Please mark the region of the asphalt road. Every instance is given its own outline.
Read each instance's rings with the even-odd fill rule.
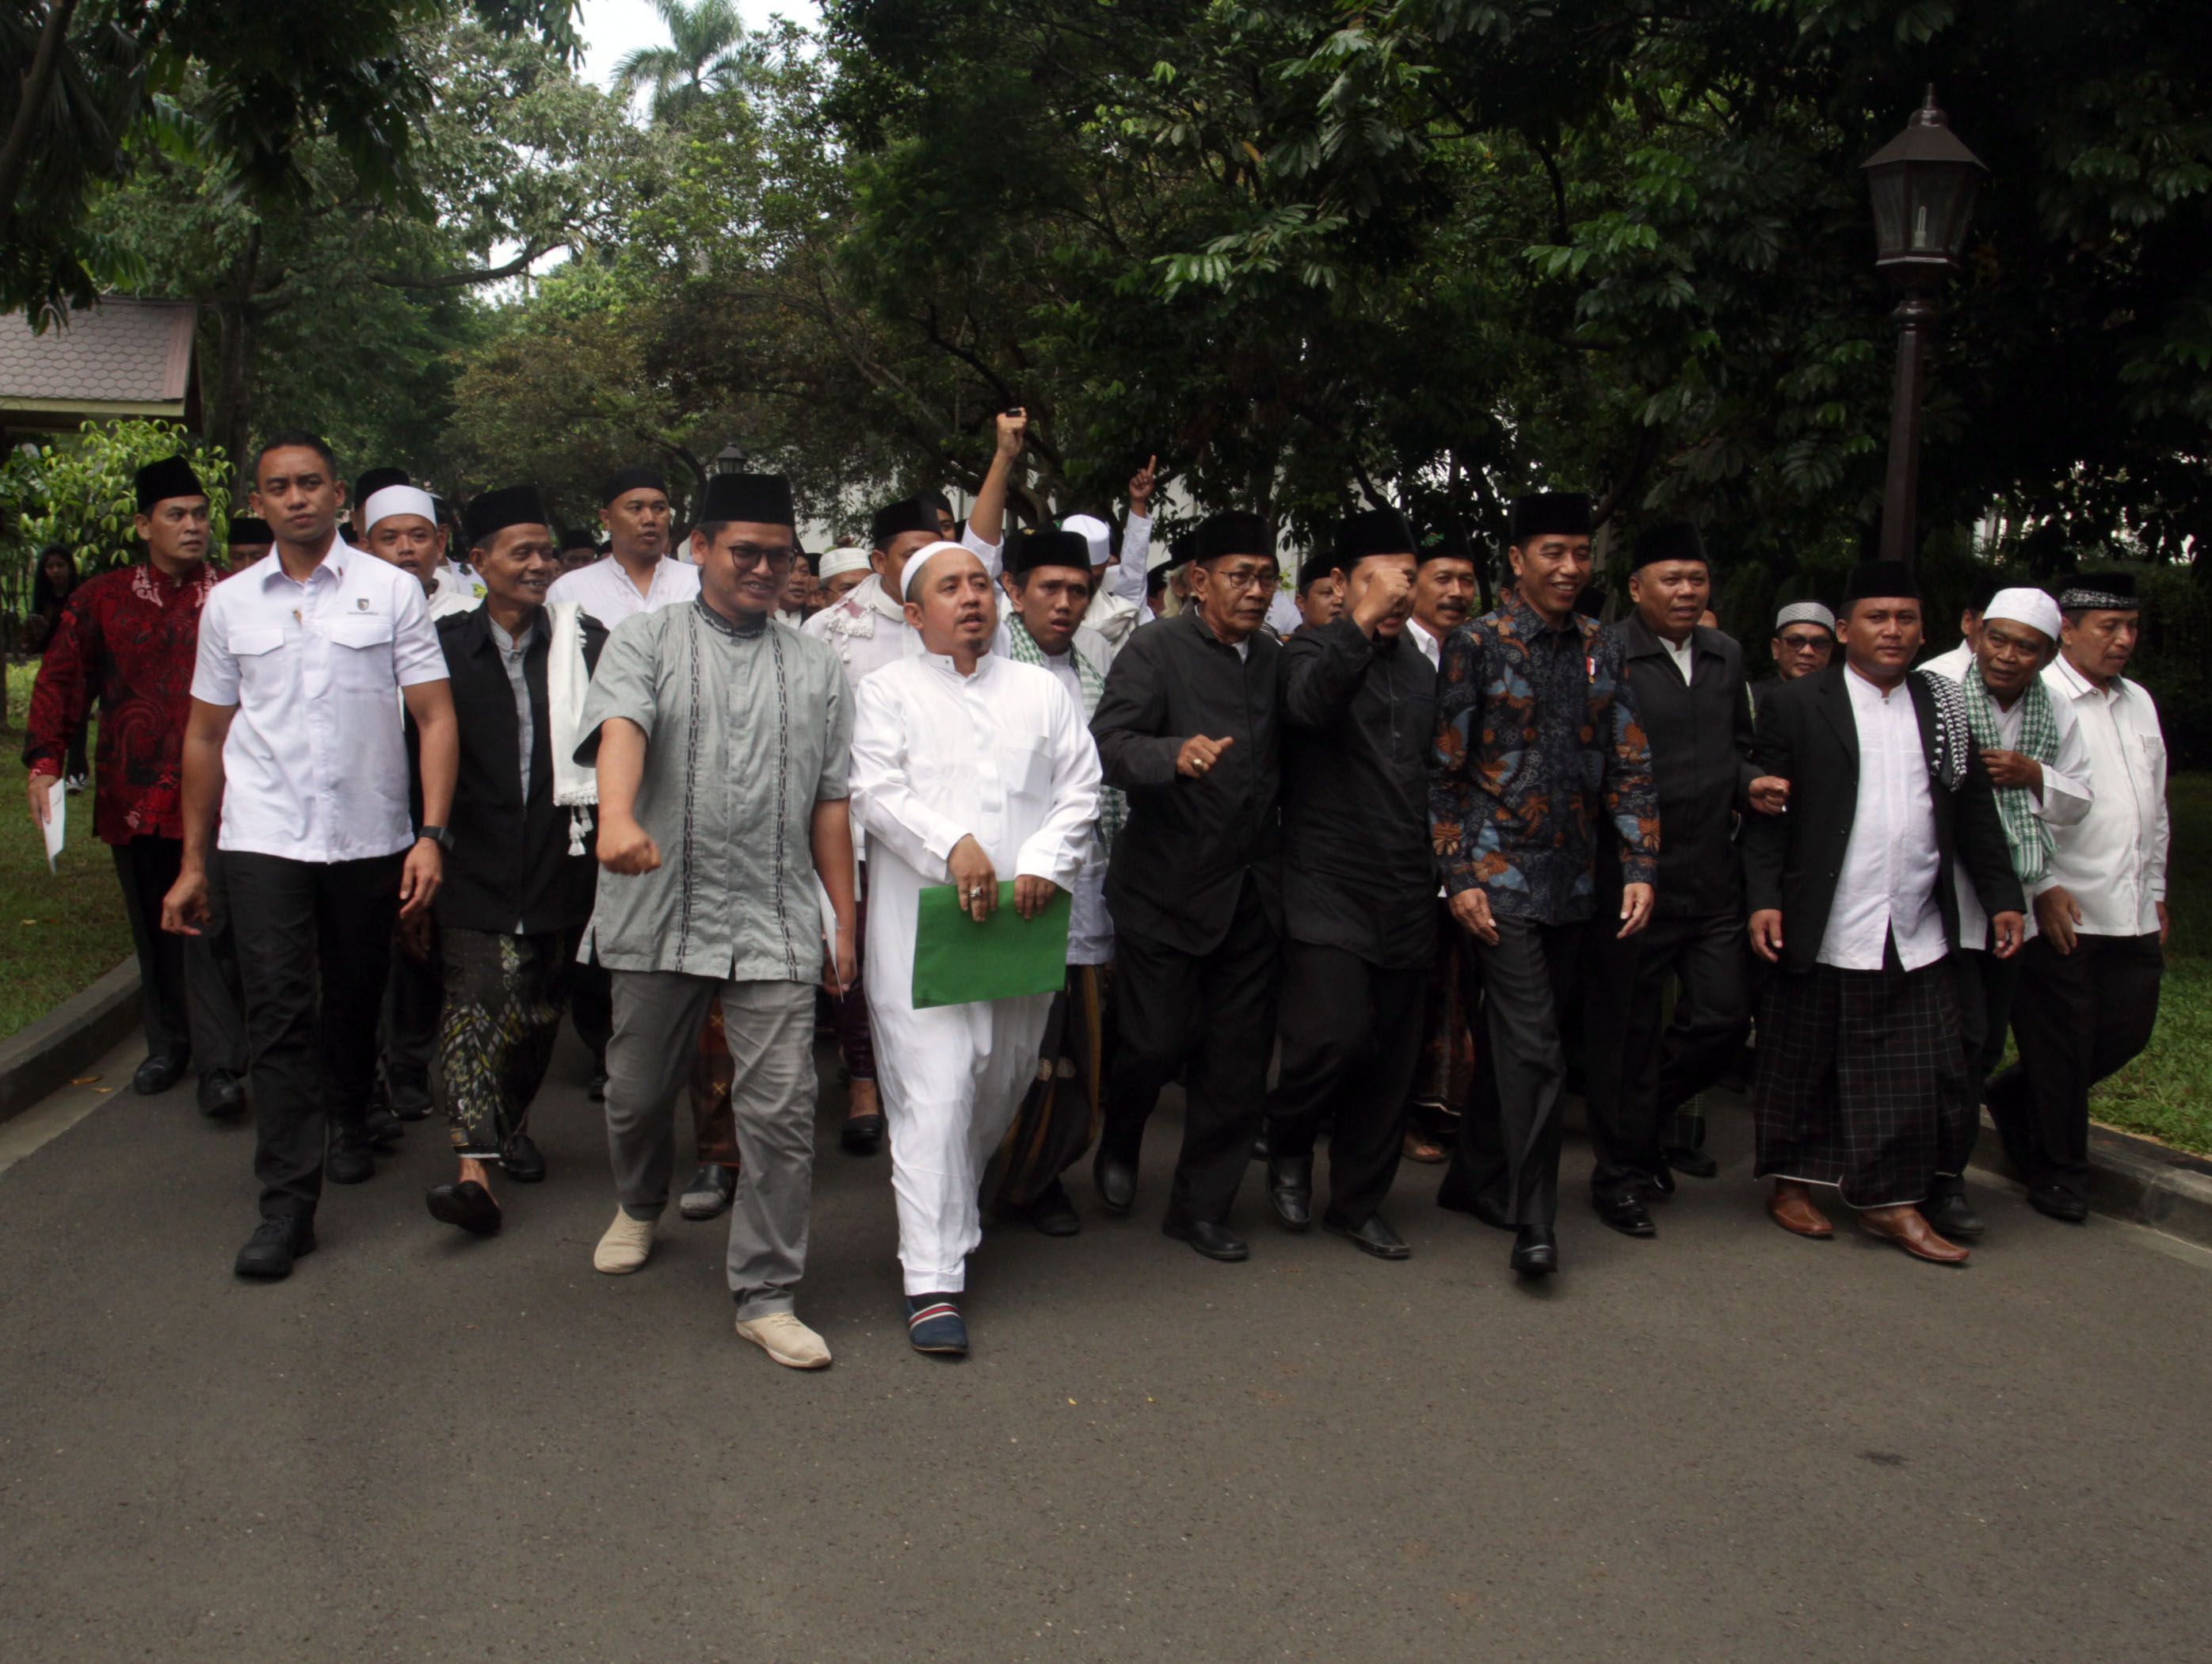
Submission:
[[[201,1121],[185,1090],[154,1102],[76,1086],[1,1131],[0,1307],[0,1658],[9,1661],[707,1660],[1674,1660],[2189,1661],[2211,1656],[2212,1256],[2105,1218],[2068,1229],[1985,1188],[1990,1242],[1963,1272],[1923,1266],[1867,1239],[1802,1243],[1764,1221],[1740,1116],[1719,1124],[1723,1176],[1686,1184],[1650,1243],[1605,1231],[1579,1201],[1586,1152],[1571,1143],[1564,1276],[1532,1293],[1504,1273],[1505,1238],[1431,1205],[1437,1170],[1408,1167],[1390,1210],[1415,1257],[1385,1266],[1328,1236],[1289,1239],[1268,1224],[1255,1175],[1237,1216],[1255,1242],[1249,1265],[1215,1266],[1158,1233],[1174,1122],[1155,1124],[1137,1217],[1106,1218],[1082,1177],[1080,1238],[994,1230],[971,1270],[972,1358],[938,1363],[905,1346],[886,1163],[822,1151],[805,1315],[837,1353],[827,1374],[788,1374],[731,1334],[717,1225],[666,1224],[653,1264],[626,1279],[594,1275],[588,1253],[612,1208],[598,1122],[568,1050],[540,1111],[550,1181],[507,1192],[507,1233],[479,1243],[428,1219],[421,1193],[446,1172],[442,1132],[423,1122],[370,1185],[325,1195],[319,1249],[282,1285],[240,1284],[228,1267],[253,1217],[248,1132]],[[105,1060],[102,1085],[126,1085],[135,1044]]]

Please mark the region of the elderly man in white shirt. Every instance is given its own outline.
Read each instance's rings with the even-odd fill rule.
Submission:
[[[1074,884],[1093,851],[1100,783],[1099,761],[1077,701],[1048,669],[1008,661],[988,650],[998,617],[992,578],[974,552],[941,541],[915,553],[901,573],[908,616],[923,649],[860,683],[853,741],[852,805],[870,840],[867,990],[889,1114],[909,1339],[919,1351],[964,1356],[969,1340],[959,1308],[968,1254],[981,1242],[978,1182],[1034,1073],[1051,993],[917,1010],[912,999],[918,906],[922,889],[951,883],[979,922],[999,907],[1000,873],[1012,876],[1012,905],[1027,920]]]
[[[2054,707],[2065,707],[2077,720],[2095,794],[2085,817],[2053,830],[2050,869],[2033,888],[2038,937],[2027,948],[2012,1018],[2020,1060],[1990,1084],[1989,1107],[2035,1208],[2054,1219],[2081,1224],[2088,1210],[2088,1093],[2148,1045],[2156,1020],[2168,916],[2165,896],[2169,837],[2166,750],[2155,704],[2147,691],[2123,675],[2139,639],[2139,604],[2132,574],[2113,571],[2070,579],[2057,598],[2063,617],[2060,655],[2041,677]]]
[[[183,765],[184,851],[179,877],[163,903],[164,928],[195,934],[208,915],[206,861],[217,817],[251,1042],[262,1221],[235,1260],[240,1276],[282,1278],[314,1243],[313,1220],[323,1181],[360,1182],[374,1172],[363,1129],[373,1081],[379,1009],[395,920],[426,911],[438,887],[459,757],[445,659],[416,577],[347,544],[336,532],[342,489],[330,447],[313,434],[288,431],[265,444],[255,459],[256,501],[275,532],[274,556],[215,589],[202,615]],[[417,726],[423,824],[412,823],[402,704]]]
[[[629,618],[696,599],[701,588],[698,568],[672,557],[672,511],[665,481],[658,471],[643,466],[618,470],[602,485],[600,517],[611,537],[611,551],[606,557],[562,576],[547,591],[548,605],[575,602],[611,631]]]
[[[2051,695],[2039,676],[2056,654],[2063,622],[2057,604],[2041,590],[2018,586],[1978,598],[1973,650],[1960,675],[1977,746],[1990,773],[2015,875],[2030,894],[2048,878],[2056,830],[2078,824],[2091,808],[2090,762],[2072,705]],[[1990,924],[1961,861],[1954,875],[1958,902],[1957,950],[1949,956],[1956,981],[1969,1083],[1978,1107],[2003,1054],[2006,1032],[2024,957],[2000,958],[1990,951]],[[1955,1240],[1977,1238],[1984,1227],[1965,1198],[1962,1178],[1976,1141],[1980,1119],[1978,1112],[1946,1124],[1951,1138],[1922,1212],[1941,1233]]]

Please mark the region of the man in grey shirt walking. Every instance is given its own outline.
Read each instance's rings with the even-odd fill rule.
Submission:
[[[739,1334],[789,1368],[819,1369],[831,1362],[826,1345],[792,1311],[806,1251],[816,1093],[811,1053],[817,977],[839,987],[854,974],[854,871],[847,786],[852,717],[842,665],[830,647],[771,622],[795,551],[789,485],[778,476],[720,476],[710,481],[691,546],[702,585],[697,601],[629,618],[611,633],[584,707],[577,760],[597,766],[600,878],[591,933],[597,958],[612,971],[614,1022],[605,1094],[610,1149],[620,1208],[593,1254],[602,1273],[631,1273],[645,1265],[672,1175],[674,1096],[687,1077],[702,1021],[719,996],[734,1065],[733,1110],[744,1169],[730,1215],[727,1270]],[[835,914],[834,938],[825,943],[816,877]]]

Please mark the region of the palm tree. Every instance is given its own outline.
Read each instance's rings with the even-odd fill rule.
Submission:
[[[732,0],[653,0],[672,38],[670,46],[641,48],[627,55],[616,67],[616,89],[627,103],[643,88],[650,88],[653,119],[659,122],[676,120],[704,100],[738,83],[747,64],[748,33]]]

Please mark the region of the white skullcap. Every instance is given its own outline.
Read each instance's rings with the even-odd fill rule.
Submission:
[[[1090,563],[1095,568],[1108,565],[1112,560],[1110,528],[1102,520],[1088,515],[1078,514],[1065,519],[1060,524],[1060,530],[1074,533],[1083,537],[1088,546]]]
[[[973,552],[959,543],[941,540],[925,546],[907,560],[902,575],[901,600],[910,599],[919,574],[924,567],[934,558],[948,553],[964,553],[973,556]]]
[[[852,547],[840,547],[826,552],[820,559],[817,575],[823,582],[851,573],[869,571],[872,563],[869,551]]]
[[[428,493],[409,484],[389,485],[370,495],[363,506],[364,534],[374,530],[380,520],[397,515],[415,514],[429,522],[434,528],[439,524],[434,501]]]
[[[1834,635],[1836,630],[1836,622],[1833,615],[1825,605],[1816,601],[1807,600],[1790,604],[1781,608],[1778,613],[1774,628],[1777,634],[1791,624],[1802,622],[1814,624]]]
[[[2041,632],[2055,645],[2060,638],[2063,621],[2058,604],[2041,589],[2024,586],[2002,590],[1996,594],[1984,610],[1984,623],[2001,620],[2018,622]]]

